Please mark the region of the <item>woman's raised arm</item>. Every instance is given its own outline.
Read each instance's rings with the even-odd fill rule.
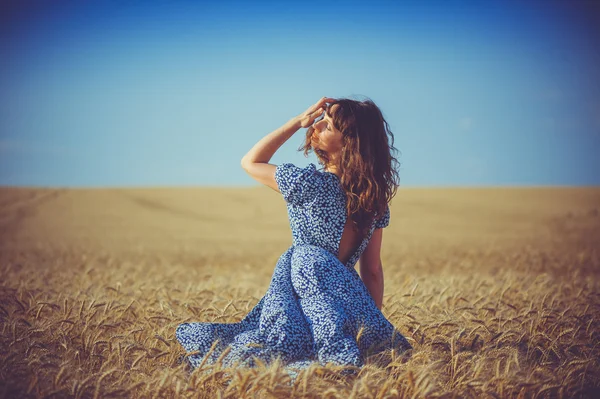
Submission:
[[[268,186],[277,191],[279,191],[274,177],[276,165],[268,163],[276,151],[297,131],[301,128],[309,127],[323,112],[327,102],[331,102],[335,99],[324,97],[317,102],[300,115],[291,119],[282,126],[267,135],[257,142],[241,160],[241,166],[250,176],[259,182]]]

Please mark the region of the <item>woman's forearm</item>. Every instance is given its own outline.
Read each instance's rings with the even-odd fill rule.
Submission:
[[[361,273],[361,277],[363,281],[369,292],[373,298],[378,308],[380,311],[382,307],[384,288],[384,283],[383,270],[380,266],[377,271],[373,272],[365,272]]]
[[[300,129],[301,123],[298,118],[292,118],[282,126],[267,135],[257,142],[243,158],[243,162],[258,163],[267,163],[271,159],[273,155],[294,133]]]
[[[242,164],[247,163],[268,163],[276,151],[297,131],[302,127],[307,128],[313,124],[314,120],[320,116],[324,111],[328,103],[333,103],[335,99],[326,97],[322,97],[318,102],[311,106],[303,113],[291,119],[282,126],[270,133],[253,146],[251,150],[242,158]]]

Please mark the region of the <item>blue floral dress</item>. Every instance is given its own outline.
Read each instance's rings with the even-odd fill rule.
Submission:
[[[375,228],[387,227],[390,219],[389,207],[381,217],[375,219],[369,233],[345,265],[336,258],[346,219],[346,197],[338,178],[334,173],[318,171],[313,163],[301,168],[289,163],[276,166],[275,180],[286,202],[293,240],[292,245],[278,260],[267,292],[247,315],[238,323],[213,323],[205,322],[183,323],[177,327],[176,338],[189,354],[187,358],[193,369],[203,362],[210,364],[220,359],[225,367],[233,366],[254,367],[256,358],[267,365],[278,357],[291,369],[299,370],[315,362],[322,364],[331,363],[342,366],[362,366],[367,355],[375,354],[387,349],[395,349],[399,354],[412,348],[407,341],[381,313],[354,267],[369,241]]]

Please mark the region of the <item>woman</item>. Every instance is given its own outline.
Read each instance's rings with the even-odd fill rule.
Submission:
[[[368,355],[379,353],[386,349],[395,349],[398,354],[413,348],[407,341],[381,313],[383,294],[383,276],[380,254],[383,228],[388,225],[390,217],[388,203],[397,191],[397,173],[393,167],[393,136],[378,107],[370,101],[324,98],[259,141],[242,159],[242,167],[256,180],[281,193],[286,202],[294,244],[279,258],[268,290],[255,307],[239,323],[184,323],[177,327],[176,338],[189,353],[188,360],[193,367],[219,360],[226,366],[238,365],[253,367],[256,358],[268,364],[278,357],[291,369],[300,370],[315,361],[343,366],[361,367]],[[313,163],[302,169],[287,162],[278,166],[268,163],[276,150],[300,128],[308,128],[304,145],[300,148],[306,155],[313,150],[324,170],[319,172]],[[359,259],[362,279],[353,268]]]

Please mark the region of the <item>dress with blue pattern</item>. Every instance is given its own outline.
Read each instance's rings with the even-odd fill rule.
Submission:
[[[334,173],[318,171],[313,163],[301,168],[289,163],[276,166],[275,180],[286,202],[293,239],[292,245],[278,260],[267,292],[247,315],[238,323],[221,323],[199,322],[179,324],[176,331],[176,338],[189,354],[187,358],[193,368],[220,360],[225,367],[237,365],[253,367],[257,357],[263,364],[269,364],[278,357],[289,367],[303,368],[313,362],[362,367],[367,355],[379,353],[387,349],[395,349],[399,354],[412,348],[408,342],[381,313],[354,267],[376,228],[387,227],[390,219],[389,207],[382,217],[376,218],[368,234],[345,265],[338,258],[339,245],[346,221],[346,197],[338,178]]]

